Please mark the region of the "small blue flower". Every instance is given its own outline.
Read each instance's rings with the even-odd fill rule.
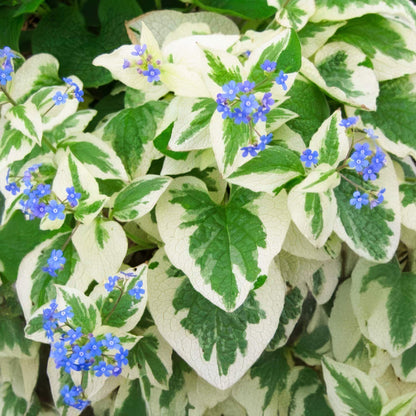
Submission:
[[[117,377],[117,376],[121,374],[122,370],[121,365],[120,367],[118,363],[113,367],[112,374],[112,375]]]
[[[368,129],[364,128],[363,130],[369,138],[373,139],[374,140],[378,138],[379,137],[375,135],[374,130],[370,128]]]
[[[286,80],[287,82],[288,76],[289,75],[284,74],[283,70],[282,69],[279,73],[279,74],[275,79],[275,80],[277,84],[282,86],[283,90],[286,91],[287,89]]]
[[[37,171],[42,165],[42,163],[37,163],[39,164],[34,164],[27,169],[29,172],[33,173]]]
[[[384,200],[384,193],[386,190],[386,188],[382,188],[378,193],[377,195],[377,199],[371,201],[370,204],[370,208],[372,209],[383,202]]]
[[[83,335],[81,328],[82,327],[77,327],[76,330],[70,329],[69,329],[67,333],[62,336],[62,339],[72,345],[75,341],[82,337]]]
[[[244,54],[247,58],[251,55],[251,51],[249,50],[248,50],[244,52]]]
[[[88,359],[87,354],[87,350],[84,346],[75,345],[72,349],[72,354],[70,358],[72,362],[79,364],[83,364]]]
[[[60,311],[55,312],[54,314],[54,318],[58,320],[59,322],[64,323],[69,319],[71,319],[74,315],[73,310],[72,312],[72,307],[68,306],[68,307]]]
[[[273,61],[266,59],[263,64],[260,65],[261,69],[262,69],[266,72],[270,73],[274,71],[276,68],[277,63]]]
[[[59,342],[55,342],[52,349],[51,348],[50,357],[52,358],[56,361],[54,362],[59,362],[63,359],[66,358],[67,350],[65,346],[64,342],[60,341]]]
[[[67,101],[68,97],[69,96],[65,93],[60,92],[62,91],[57,91],[55,95],[52,98],[56,106],[63,104]]]
[[[247,124],[249,123],[249,119],[247,115],[239,108],[235,108],[235,109],[231,114],[231,116],[234,120],[235,124],[239,125],[240,124],[243,122],[243,123]]]
[[[127,365],[128,363],[127,357],[129,352],[129,351],[123,348],[120,348],[119,352],[115,354],[115,356],[114,357],[117,362],[118,366]]]
[[[63,212],[65,208],[66,207],[62,204],[58,204],[56,200],[51,200],[46,208],[46,212],[48,213],[49,217],[50,220],[53,221],[57,219],[62,220],[65,218],[65,214]]]
[[[76,398],[79,394],[77,390],[71,389],[70,389],[68,385],[65,385],[60,391],[61,395],[63,398],[64,403],[68,405],[72,405],[76,403],[75,396]]]
[[[259,104],[256,99],[253,93],[248,96],[244,95],[241,96],[241,105],[240,107],[243,112],[247,115],[248,115],[253,112],[253,110],[257,109],[259,106]]]
[[[363,179],[366,181],[370,180],[373,181],[377,179],[377,176],[375,171],[374,170],[373,165],[370,165],[363,170]]]
[[[5,189],[10,192],[13,194],[11,195],[15,195],[20,192],[20,189],[15,182],[12,182],[5,186]]]
[[[159,81],[160,79],[159,74],[160,76],[160,71],[158,68],[154,68],[153,65],[149,64],[147,70],[143,71],[143,75],[147,76],[148,77],[147,80],[149,82]]]
[[[104,340],[102,340],[102,345],[106,347],[108,349],[115,349],[119,350],[121,347],[119,338],[115,336],[113,337],[111,333],[107,333]]]
[[[243,147],[241,148],[242,152],[243,150],[242,157],[247,157],[250,153],[250,156],[254,156],[253,157],[257,155],[257,146],[249,145],[251,146]]]
[[[243,93],[248,93],[252,91],[255,87],[255,83],[247,80],[242,83],[238,83],[237,86],[239,91]]]
[[[355,191],[353,194],[353,198],[350,199],[350,203],[353,207],[354,205],[356,209],[362,209],[360,208],[364,205],[366,205],[369,203],[368,198],[368,194],[366,193],[360,194],[360,192],[359,191]]]
[[[147,49],[147,45],[146,44],[140,45],[140,44],[138,45],[134,45],[134,51],[130,53],[132,54],[130,55],[137,56],[142,56],[146,50]]]
[[[266,114],[269,112],[270,112],[270,108],[262,107],[258,107],[257,111],[253,114],[253,119],[254,123],[256,123],[260,121],[266,122],[267,120]]]
[[[48,266],[54,269],[59,269],[64,265],[66,261],[66,257],[63,257],[63,253],[62,250],[59,250],[53,249],[50,256],[48,260],[47,259]]]
[[[125,69],[130,67],[131,65],[131,63],[126,59],[125,58],[123,64],[122,68]]]
[[[104,284],[105,288],[108,292],[111,292],[114,288],[116,283],[119,279],[120,278],[116,275],[114,276],[109,276],[108,281],[109,282]]]
[[[222,88],[224,92],[222,95],[224,98],[230,101],[233,101],[236,97],[236,95],[239,91],[238,87],[235,81],[230,81],[229,83],[222,86]]]
[[[356,143],[354,147],[359,154],[364,158],[365,158],[373,153],[372,152],[369,147],[369,144],[367,143],[363,143],[365,144]]]
[[[79,102],[83,102],[84,100],[83,98],[84,92],[79,86],[78,84],[74,82],[71,78],[63,78],[63,81],[69,85],[70,86],[74,88],[73,92],[74,96]]]
[[[104,375],[107,377],[111,376],[112,375],[113,365],[110,364],[106,365],[108,364],[104,361],[100,361],[98,365],[94,366],[93,369],[95,371],[95,375],[100,378],[103,374]]]
[[[129,295],[133,296],[134,297],[138,300],[140,300],[145,291],[146,290],[142,289],[143,284],[142,280],[138,281],[134,287],[128,291]]]
[[[0,49],[0,58],[4,58],[9,59],[16,58],[16,55],[12,52],[10,47],[6,46],[2,49]]]
[[[46,332],[48,339],[53,340],[53,330],[57,328],[58,324],[54,316],[56,310],[58,306],[55,301],[55,299],[53,299],[50,304],[48,308],[44,308],[42,312],[43,326],[43,328]]]
[[[339,126],[343,127],[348,128],[354,125],[358,122],[358,117],[354,116],[344,119],[343,118],[339,124]]]
[[[377,146],[375,155],[372,157],[371,162],[372,167],[375,172],[377,173],[384,167],[385,163],[386,154],[378,147]]]
[[[50,194],[51,192],[51,186],[47,184],[39,184],[35,190],[34,191],[35,195],[41,198]]]
[[[56,269],[54,269],[50,267],[42,267],[42,271],[43,271],[47,273],[51,276],[53,277],[57,277]]]
[[[313,165],[317,164],[318,162],[318,158],[319,154],[316,150],[312,152],[312,150],[310,149],[306,149],[302,154],[300,158],[300,159],[304,164],[305,162],[305,167],[309,168]]]
[[[351,168],[353,168],[358,172],[362,172],[364,168],[366,168],[369,164],[369,162],[362,153],[361,153],[357,151],[351,155],[351,159],[348,164]]]
[[[267,135],[262,135],[260,138],[260,142],[257,146],[257,150],[260,151],[265,150],[266,146],[266,145],[270,143],[273,137],[273,134],[271,133],[266,136]]]
[[[33,207],[32,208],[32,212],[33,216],[39,218],[43,218],[46,214],[46,206],[44,203],[40,203]]]
[[[84,410],[85,408],[91,404],[92,403],[88,400],[86,400],[78,399],[75,404],[70,405],[76,409],[80,410]]]
[[[8,82],[12,80],[11,71],[8,69],[0,69],[0,85],[6,85],[7,83]]]
[[[95,337],[92,337],[86,345],[86,347],[89,351],[90,356],[92,357],[101,356],[102,352],[101,350],[102,344],[102,342],[101,341],[97,341]]]
[[[268,109],[273,105],[275,101],[274,100],[272,97],[272,93],[268,92],[269,93],[265,93],[262,99],[262,105]]]
[[[67,195],[67,199],[71,206],[74,207],[78,205],[78,201],[81,197],[81,193],[76,193],[74,187],[69,187],[67,188],[66,189]]]

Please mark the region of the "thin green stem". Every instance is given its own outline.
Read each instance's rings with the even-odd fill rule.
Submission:
[[[406,182],[416,182],[416,177],[406,177],[404,178]]]
[[[81,223],[78,221],[75,226],[71,233],[67,239],[64,243],[61,250],[64,251],[67,246],[72,238],[74,234],[80,225]]]
[[[17,104],[12,98],[5,88],[2,86],[1,85],[1,90],[4,94],[10,103],[14,106],[18,105]]]
[[[360,189],[364,191],[365,193],[369,192],[370,193],[374,196],[377,194],[372,191],[367,189],[351,180],[341,173],[340,172],[340,176],[345,180],[355,187],[357,190]]]
[[[56,153],[57,150],[49,140],[44,136],[42,138],[43,144],[44,142],[46,146],[54,153]]]
[[[120,292],[120,293],[112,308],[109,313],[102,322],[104,324],[106,323],[112,314],[114,312],[124,293],[124,288],[122,287],[117,287],[117,288]]]

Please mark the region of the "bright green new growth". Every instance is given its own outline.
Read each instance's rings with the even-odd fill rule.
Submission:
[[[249,324],[257,324],[266,317],[259,303],[255,298],[255,294],[251,291],[244,304],[232,313],[228,313],[219,308],[214,305],[193,289],[191,284],[187,278],[179,287],[176,292],[172,303],[176,311],[188,310],[187,316],[181,320],[181,325],[197,338],[203,353],[204,358],[207,362],[211,359],[214,347],[216,351],[218,371],[220,375],[227,375],[230,366],[235,362],[238,351],[244,356],[247,348],[246,329]]]

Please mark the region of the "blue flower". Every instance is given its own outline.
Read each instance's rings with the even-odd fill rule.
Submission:
[[[277,84],[282,86],[283,90],[285,91],[287,90],[287,86],[285,82],[287,81],[288,77],[288,75],[284,74],[283,70],[282,69],[279,73],[279,74],[275,79],[275,80]]]
[[[255,83],[247,80],[242,83],[238,83],[237,86],[239,91],[244,93],[248,93],[252,91],[255,87]]]
[[[134,297],[138,300],[140,300],[145,291],[146,290],[142,289],[143,283],[142,281],[138,281],[134,287],[128,291],[129,295],[130,295]]]
[[[56,270],[50,267],[42,267],[42,271],[46,272],[47,273],[51,276],[53,277],[57,277],[57,275]]]
[[[71,359],[72,362],[77,362],[77,364],[83,364],[88,358],[87,354],[87,350],[84,345],[83,347],[82,347],[78,345],[74,345],[72,351],[73,351],[70,359]]]
[[[238,87],[235,81],[230,81],[229,83],[222,86],[222,88],[225,94],[222,94],[222,96],[228,100],[233,101],[236,97],[236,95],[239,91]]]
[[[121,374],[122,370],[121,366],[118,365],[118,363],[113,367],[112,374],[112,375],[117,377],[117,376]]]
[[[244,95],[241,96],[241,105],[240,107],[243,112],[248,116],[251,112],[259,107],[259,104],[256,99],[253,93],[248,96]]]
[[[373,153],[372,152],[369,147],[369,144],[367,143],[363,143],[365,144],[356,143],[354,147],[359,154],[364,158],[365,158]]]
[[[270,108],[263,107],[259,107],[255,113],[254,112],[253,117],[254,123],[258,123],[256,122],[261,121],[266,122],[267,120],[266,114],[269,112],[270,112]]]
[[[122,68],[125,69],[130,67],[131,63],[126,59],[125,58],[123,64]]]
[[[147,76],[148,77],[147,80],[149,82],[159,81],[160,79],[159,74],[160,76],[160,70],[158,69],[153,67],[153,65],[149,64],[147,70],[143,71],[143,75]]]
[[[101,341],[97,341],[95,337],[92,337],[86,345],[86,347],[89,351],[91,357],[93,357],[100,356],[102,353],[101,349],[102,345],[102,342]]]
[[[95,375],[100,378],[103,374],[104,375],[107,377],[111,376],[112,375],[113,365],[110,364],[106,365],[108,364],[104,361],[100,361],[98,365],[94,366],[93,369],[95,371]]]
[[[127,357],[129,352],[128,350],[121,348],[120,348],[119,352],[115,354],[115,356],[114,357],[117,362],[118,366],[127,365],[128,363]]]
[[[343,127],[348,128],[354,125],[358,122],[358,117],[354,116],[344,119],[343,118],[339,124],[339,126]]]
[[[359,191],[355,191],[353,194],[353,198],[350,199],[350,203],[353,207],[354,205],[356,209],[362,209],[360,208],[364,205],[366,205],[369,203],[368,198],[368,194],[366,193],[360,194],[360,192]]]
[[[32,212],[33,216],[39,218],[43,218],[46,214],[46,206],[44,203],[40,203],[33,207],[32,208]]]
[[[383,202],[384,200],[384,193],[386,190],[386,188],[382,188],[378,193],[377,195],[377,199],[371,201],[370,204],[370,208],[372,209]]]
[[[12,72],[8,69],[0,69],[0,85],[6,85],[7,83],[8,82],[12,80],[12,78],[10,74]]]
[[[50,353],[50,357],[54,359],[56,363],[62,361],[65,357],[66,359],[67,350],[65,346],[64,342],[60,341],[54,343],[53,348],[52,348]]]
[[[134,51],[130,53],[132,54],[130,55],[137,56],[142,56],[146,50],[147,49],[147,45],[146,44],[140,45],[140,44],[138,45],[134,45]]]
[[[81,193],[76,193],[74,187],[69,187],[67,188],[66,189],[67,195],[67,199],[71,206],[74,207],[78,205],[78,201],[81,197]]]
[[[68,385],[65,385],[60,391],[61,395],[63,398],[64,403],[68,405],[72,405],[76,403],[75,396],[76,398],[79,394],[77,390],[71,389],[70,389]]]
[[[16,58],[16,55],[12,52],[10,47],[6,46],[2,49],[0,49],[0,58],[4,58],[9,59]]]
[[[65,208],[66,207],[62,204],[58,204],[56,200],[51,200],[46,208],[46,212],[48,213],[49,217],[50,220],[53,221],[57,219],[62,220],[65,218],[65,214],[63,212]]]
[[[35,190],[34,191],[35,195],[41,198],[51,193],[51,186],[47,184],[39,184]]]
[[[369,138],[373,139],[377,139],[379,137],[375,135],[374,130],[370,128],[368,129],[364,128],[363,130]]]
[[[310,149],[306,149],[302,154],[300,158],[300,159],[304,164],[305,162],[305,167],[309,168],[313,165],[317,164],[318,162],[318,158],[319,154],[316,150],[312,152],[312,150]]]
[[[351,168],[353,168],[358,172],[360,172],[370,164],[363,154],[357,151],[351,155],[351,159],[348,164]]]
[[[72,312],[72,307],[68,306],[68,307],[60,311],[55,312],[54,314],[54,318],[58,320],[59,322],[64,323],[68,320],[66,319],[71,319],[74,315],[73,310]]]
[[[375,154],[371,160],[371,164],[374,171],[377,173],[384,167],[385,163],[386,154],[378,147],[376,148],[376,152]]]
[[[243,122],[243,123],[247,124],[249,123],[249,119],[247,115],[239,108],[235,108],[235,109],[231,114],[231,116],[234,120],[235,124],[239,125],[240,124]]]
[[[58,306],[55,301],[55,299],[53,299],[50,304],[48,308],[44,308],[42,314],[43,324],[43,328],[46,332],[47,338],[51,340],[53,339],[53,330],[57,328],[58,324],[54,316],[56,310]]]
[[[266,146],[266,145],[270,143],[273,137],[273,134],[271,133],[266,136],[267,135],[262,135],[260,138],[260,142],[257,146],[257,150],[260,151],[265,150]]]
[[[57,91],[55,95],[52,98],[56,106],[63,104],[67,101],[68,97],[69,96],[65,93],[60,92],[62,91]]]
[[[12,182],[5,186],[5,189],[10,192],[13,194],[11,195],[15,195],[20,192],[20,189],[15,182]]]
[[[66,257],[63,257],[63,253],[62,250],[59,250],[53,249],[50,256],[48,260],[47,259],[48,266],[54,269],[59,269],[64,265],[66,261]]]
[[[108,292],[111,292],[114,288],[116,283],[119,279],[119,277],[117,276],[109,276],[108,281],[109,282],[104,284],[105,288]]]
[[[261,69],[262,69],[266,72],[270,73],[274,71],[276,68],[277,63],[273,61],[266,59],[263,64],[260,65]]]
[[[253,157],[257,155],[257,146],[249,145],[251,146],[243,147],[241,148],[242,152],[243,150],[242,157],[247,157],[250,153],[250,156],[254,156]]]
[[[363,178],[365,181],[372,180],[372,181],[377,179],[377,176],[372,164],[363,170]]]
[[[84,409],[92,403],[88,400],[86,400],[78,399],[75,404],[72,404],[72,408],[73,407],[79,410],[83,410]]]
[[[275,102],[273,98],[272,97],[272,93],[268,92],[269,93],[265,93],[262,99],[262,105],[267,108],[269,109],[274,103]]]
[[[78,84],[74,82],[71,78],[63,78],[63,81],[69,85],[69,86],[74,87],[73,93],[75,98],[80,102],[83,102],[84,100],[83,98],[84,92],[79,86]]]
[[[83,334],[80,326],[75,329],[77,330],[69,329],[67,333],[62,336],[62,339],[72,345],[75,341],[83,336]]]
[[[107,333],[104,340],[102,340],[102,345],[106,347],[108,349],[115,349],[119,350],[121,347],[119,338],[115,336],[113,337],[111,333]]]

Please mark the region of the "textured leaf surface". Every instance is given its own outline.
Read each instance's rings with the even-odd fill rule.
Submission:
[[[271,268],[270,276],[260,288],[250,293],[245,302],[234,312],[228,313],[214,305],[193,289],[188,279],[178,270],[172,267],[165,257],[161,249],[153,260],[158,261],[158,266],[149,271],[149,304],[152,315],[162,335],[172,346],[195,370],[199,375],[217,388],[225,389],[236,382],[260,355],[275,331],[283,305],[284,286],[277,268]]]
[[[338,363],[326,357],[323,361],[323,372],[328,394],[328,398],[332,408],[337,416],[348,416],[352,414],[369,415],[379,416],[383,406],[387,401],[387,395],[380,385],[365,373],[355,368],[342,363]]]
[[[184,271],[190,279],[194,288],[216,305],[228,311],[233,311],[243,303],[259,275],[267,275],[270,263],[275,255],[279,252],[289,225],[286,203],[286,196],[284,192],[275,197],[239,188],[233,190],[230,200],[226,206],[218,205],[212,201],[203,182],[196,178],[187,177],[174,179],[171,186],[159,201],[156,210],[159,230],[168,256],[174,265]]]
[[[277,8],[277,12],[275,18],[277,22],[281,25],[285,27],[291,27],[298,31],[307,23],[309,18],[314,14],[315,10],[315,2],[310,0],[298,0],[287,2],[284,0],[268,0],[269,5]]]
[[[169,185],[171,180],[169,177],[154,175],[147,175],[133,181],[118,193],[114,201],[113,212],[114,217],[121,221],[131,221],[140,218],[152,210],[159,198]]]
[[[385,349],[395,358],[416,343],[416,274],[409,272],[402,273],[397,262],[394,258],[390,263],[377,265],[364,260],[360,260],[353,272],[353,282],[351,293],[353,308],[363,334],[379,347]]]
[[[23,135],[28,137],[32,140],[39,144],[40,144],[42,136],[42,121],[41,116],[34,104],[30,103],[17,105],[13,107],[6,113],[6,118],[11,122],[11,127],[20,131]]]

